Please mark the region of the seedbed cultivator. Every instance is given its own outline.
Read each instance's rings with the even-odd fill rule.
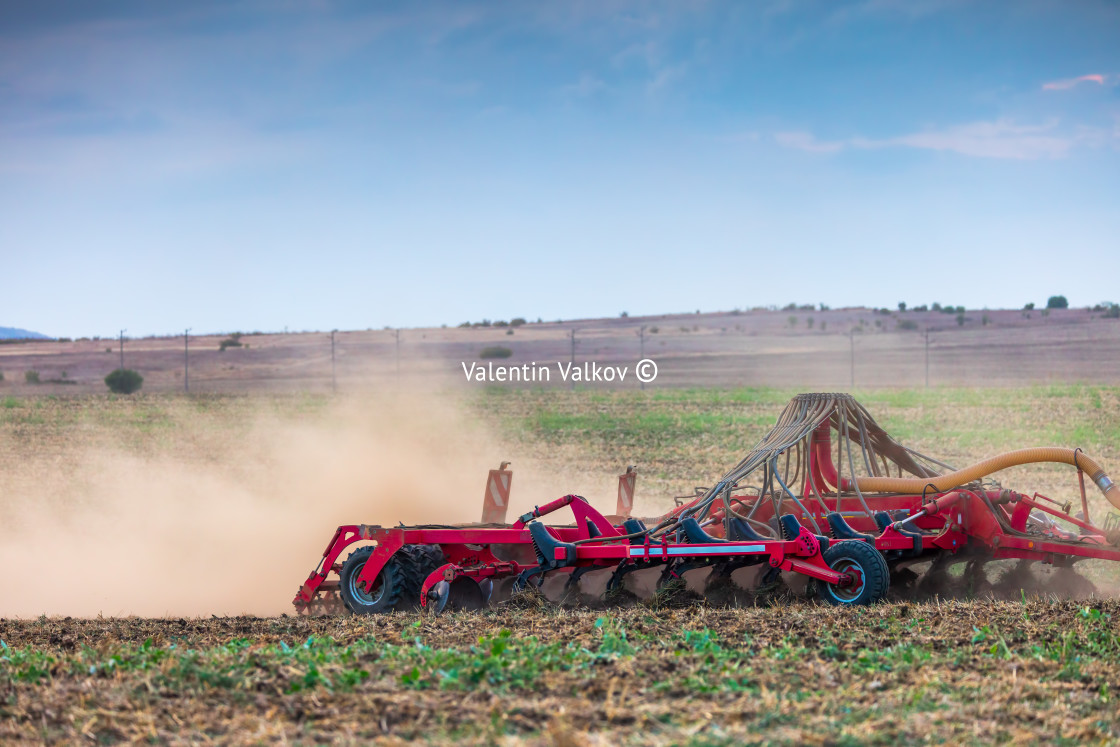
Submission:
[[[507,579],[513,592],[541,584],[546,577],[563,576],[565,589],[579,589],[585,574],[602,572],[608,596],[620,590],[631,572],[659,569],[659,586],[677,583],[689,570],[708,569],[707,586],[726,580],[738,569],[758,565],[756,578],[761,587],[774,584],[782,572],[810,578],[823,601],[838,605],[870,604],[882,599],[891,585],[910,587],[920,578],[907,567],[929,565],[921,584],[944,581],[952,564],[967,563],[966,574],[993,560],[1019,560],[1011,581],[1027,582],[1018,572],[1037,562],[1065,570],[1085,559],[1120,560],[1120,534],[1091,524],[1085,476],[1119,509],[1120,491],[1095,461],[1076,448],[1032,448],[1006,453],[960,470],[907,448],[891,438],[849,394],[804,394],[791,399],[772,430],[738,464],[712,487],[701,490],[661,517],[643,520],[628,516],[635,481],[632,469],[621,477],[617,514],[604,516],[579,495],[566,495],[504,524],[511,474],[505,467],[490,472],[483,524],[397,526],[346,525],[338,528],[319,562],[293,601],[299,612],[342,611],[372,613],[419,605],[433,610],[482,608],[490,603],[495,581]],[[1080,512],[1036,493],[1030,496],[1003,487],[990,476],[1008,467],[1039,462],[1065,463],[1075,468],[1080,490]],[[1061,581],[1070,591],[1087,591],[1084,577],[1066,574]],[[575,519],[561,524],[555,519],[567,515]]]

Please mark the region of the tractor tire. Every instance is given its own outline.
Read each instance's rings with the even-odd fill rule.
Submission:
[[[420,594],[424,582],[429,575],[447,562],[440,545],[422,545],[404,545],[391,559],[396,562],[401,580],[402,590],[396,609],[413,609],[420,607]]]
[[[347,608],[354,614],[373,614],[393,611],[404,592],[402,573],[395,556],[384,566],[374,583],[374,587],[367,592],[360,589],[357,583],[357,578],[374,550],[373,546],[359,548],[351,553],[343,564],[340,573],[340,595]]]
[[[837,606],[868,605],[879,601],[884,598],[888,590],[890,574],[888,566],[882,554],[871,545],[861,541],[850,540],[835,543],[823,553],[823,558],[830,568],[838,572],[857,571],[861,579],[856,585],[843,587],[827,583],[817,582],[818,593],[825,602]]]

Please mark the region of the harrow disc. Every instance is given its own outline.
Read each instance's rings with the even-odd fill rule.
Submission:
[[[446,610],[453,611],[476,610],[485,608],[488,604],[492,588],[492,582],[487,578],[481,583],[476,583],[473,579],[466,577],[460,577],[452,581],[440,581],[432,586],[428,593],[430,610],[437,615]]]

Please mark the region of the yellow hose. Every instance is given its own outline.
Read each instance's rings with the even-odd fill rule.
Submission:
[[[857,479],[858,488],[864,492],[894,492],[912,494],[921,493],[930,483],[937,492],[943,492],[974,481],[1006,468],[1032,463],[1055,462],[1078,466],[1087,473],[1112,505],[1120,510],[1120,486],[1112,482],[1098,463],[1081,452],[1077,453],[1072,449],[1053,447],[1040,447],[1012,451],[988,459],[961,470],[931,478],[917,478],[863,477]]]

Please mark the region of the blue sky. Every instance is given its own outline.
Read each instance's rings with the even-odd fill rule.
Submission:
[[[519,316],[549,319],[806,303],[893,306],[900,300],[998,308],[1065,294],[1075,306],[1120,298],[1120,6],[1112,2],[958,2],[954,0],[871,0],[848,3],[776,0],[769,2],[369,3],[297,2],[170,3],[0,2],[0,323],[61,335],[197,331],[355,328],[428,325]]]

